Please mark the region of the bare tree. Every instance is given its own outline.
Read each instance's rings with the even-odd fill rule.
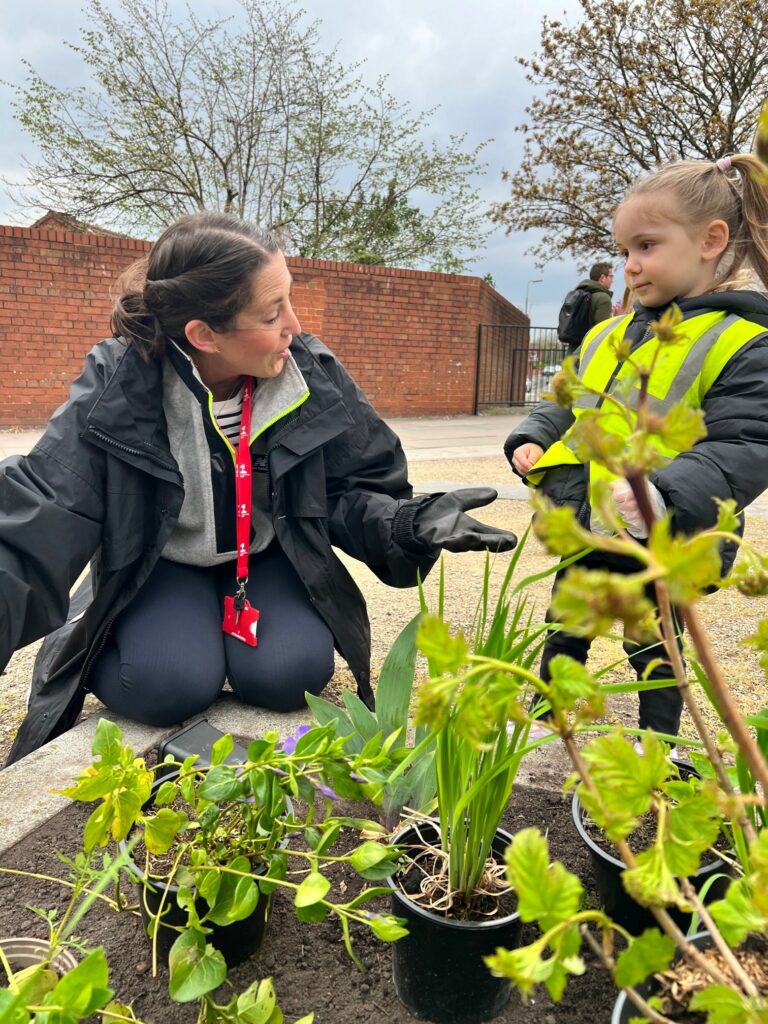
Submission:
[[[768,91],[768,0],[741,0],[738,4],[715,0],[615,0],[609,3],[581,0],[582,18],[576,25],[543,18],[540,51],[531,58],[519,58],[530,82],[544,91],[527,109],[530,121],[517,127],[526,137],[521,166],[503,175],[510,187],[510,198],[494,207],[492,219],[506,225],[508,232],[538,229],[544,234],[530,249],[540,263],[569,254],[585,265],[598,254],[614,254],[610,213],[637,175],[669,160],[683,158],[717,159],[724,154],[749,150],[759,109]]]
[[[306,256],[462,269],[482,246],[489,231],[473,180],[483,168],[479,147],[464,149],[464,137],[451,137],[443,147],[421,141],[433,110],[415,113],[389,95],[383,80],[365,87],[357,65],[343,66],[335,51],[322,52],[316,22],[306,23],[303,12],[278,0],[240,0],[244,16],[238,27],[231,19],[203,21],[190,11],[178,22],[171,17],[166,0],[121,0],[117,11],[103,0],[89,0],[81,43],[68,43],[90,69],[92,85],[69,91],[48,83],[27,61],[27,82],[15,88],[15,116],[39,146],[39,160],[26,162],[28,177],[16,195],[29,207],[57,209],[83,220],[107,220],[112,227],[152,235],[183,213],[199,209],[220,209],[251,219],[280,233],[290,250]]]

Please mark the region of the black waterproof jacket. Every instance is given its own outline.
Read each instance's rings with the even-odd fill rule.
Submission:
[[[162,367],[159,360],[144,362],[137,351],[112,338],[93,347],[82,374],[72,386],[69,400],[54,413],[42,438],[29,454],[0,464],[0,670],[16,649],[46,635],[35,665],[29,707],[8,759],[10,764],[73,726],[82,707],[91,665],[104,644],[115,617],[128,605],[153,569],[177,521],[184,495],[183,482],[168,443],[162,398]],[[379,417],[335,356],[317,339],[305,333],[294,338],[290,350],[310,390],[309,400],[265,434],[276,538],[302,580],[315,607],[331,629],[337,648],[355,676],[362,697],[370,699],[370,631],[364,598],[332,548],[332,544],[368,565],[385,584],[409,587],[428,573],[440,552],[415,540],[412,521],[423,499],[412,499],[405,457],[397,437]],[[91,572],[70,602],[70,592],[90,559]]]
[[[707,393],[702,406],[707,436],[648,477],[662,494],[676,531],[691,534],[715,524],[718,510],[712,498],[733,499],[741,510],[756,499],[768,486],[768,299],[762,293],[748,291],[716,292],[677,301],[685,319],[718,309],[767,328],[767,330],[733,355]],[[572,411],[545,400],[508,437],[503,448],[511,466],[514,450],[528,441],[540,445],[545,451],[567,431],[574,421]],[[583,526],[590,524],[586,467],[577,465],[549,470],[543,483],[546,494],[557,503],[578,509]],[[664,311],[637,305],[625,335],[635,349],[645,338],[650,323]],[[722,547],[723,571],[730,569],[736,552],[733,544]]]

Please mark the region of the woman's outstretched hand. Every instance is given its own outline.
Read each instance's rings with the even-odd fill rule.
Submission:
[[[477,551],[488,549],[493,552],[510,551],[517,545],[518,539],[514,533],[487,525],[465,514],[466,510],[487,505],[494,501],[498,495],[495,489],[488,487],[466,488],[437,495],[419,509],[414,519],[413,528],[415,536],[420,542],[430,546],[438,546],[452,552]]]

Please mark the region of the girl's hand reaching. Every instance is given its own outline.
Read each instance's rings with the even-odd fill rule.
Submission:
[[[533,443],[526,443],[515,449],[512,456],[512,463],[515,470],[522,476],[526,475],[543,454],[543,448],[537,444]]]

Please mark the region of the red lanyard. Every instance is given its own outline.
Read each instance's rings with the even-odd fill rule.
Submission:
[[[237,579],[239,588],[243,588],[248,576],[248,551],[249,547],[252,505],[252,470],[250,448],[250,434],[253,378],[248,377],[244,379],[240,432],[235,464],[236,506]]]
[[[223,632],[252,646],[257,646],[257,629],[260,613],[247,600],[245,587],[248,580],[250,535],[252,503],[252,472],[250,448],[250,433],[253,379],[247,376],[244,381],[240,431],[235,463],[236,529],[237,561],[236,566],[237,588],[235,596],[224,596]]]

